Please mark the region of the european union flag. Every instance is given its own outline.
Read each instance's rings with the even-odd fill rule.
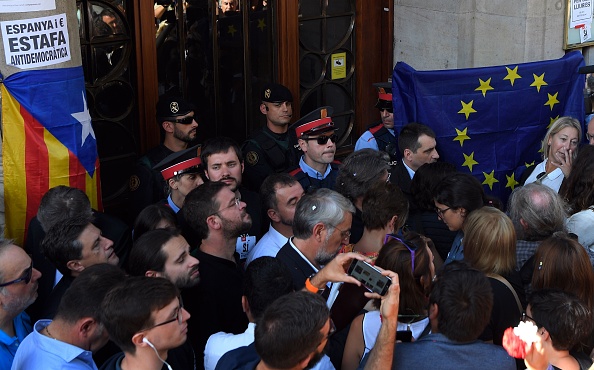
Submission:
[[[430,71],[417,71],[403,62],[397,63],[394,69],[392,84],[395,128],[399,130],[408,123],[417,122],[429,125],[437,134],[437,148],[442,160],[458,165],[461,171],[473,174],[481,181],[487,192],[505,201],[518,182],[521,173],[541,160],[540,146],[549,125],[560,116],[571,116],[583,123],[584,115],[583,91],[585,84],[584,76],[577,73],[578,69],[585,64],[580,52],[572,52],[556,60],[480,68]]]

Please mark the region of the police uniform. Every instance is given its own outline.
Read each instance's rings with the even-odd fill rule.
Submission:
[[[176,176],[184,174],[197,173],[199,174],[204,172],[201,165],[200,150],[200,146],[196,144],[196,146],[177,152],[171,154],[153,167],[153,169],[160,172],[162,177],[167,185],[168,180]],[[173,201],[170,193],[167,198],[167,205],[174,210],[177,215],[182,205],[176,205]]]
[[[248,139],[242,146],[242,151],[245,161],[245,165],[242,182],[244,186],[253,191],[258,191],[265,178],[271,174],[285,172],[297,165],[297,160],[298,156],[294,148],[294,140],[289,139],[289,132],[279,134],[272,132],[266,125],[253,132]],[[285,86],[277,84],[268,84],[263,88],[261,99],[264,102],[276,103],[289,102],[293,100],[291,92]]]
[[[156,203],[165,198],[166,183],[159,171],[153,169],[156,165],[174,152],[161,143],[160,145],[150,150],[142,157],[137,162],[129,181],[130,201],[131,218],[133,219],[146,207]],[[157,117],[161,118],[165,117],[170,118],[184,116],[194,110],[193,106],[187,103],[178,97],[163,97],[157,104]],[[164,121],[158,119],[159,123]]]
[[[368,148],[385,152],[389,154],[392,161],[400,161],[400,156],[398,148],[398,141],[394,129],[386,129],[381,120],[375,122],[367,127],[367,129],[357,141],[355,147],[355,151]],[[390,83],[377,83],[373,85],[378,89],[378,100],[375,106],[377,108],[381,111],[386,110],[393,112],[391,87]]]
[[[320,173],[305,163],[304,154],[299,161],[298,167],[289,172],[302,186],[305,192],[308,192],[320,188],[334,189],[334,187],[338,173],[340,162],[334,161],[328,165],[324,173]],[[332,107],[327,106],[319,108],[303,117],[292,126],[293,127],[297,138],[306,138],[330,132],[334,132],[336,129],[330,115],[334,112]]]

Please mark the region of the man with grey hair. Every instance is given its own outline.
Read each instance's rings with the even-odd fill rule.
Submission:
[[[294,237],[290,238],[278,253],[276,257],[288,267],[291,273],[295,290],[301,290],[305,285],[306,279],[331,261],[338,253],[343,243],[348,243],[352,219],[352,214],[356,209],[349,200],[335,191],[329,189],[321,188],[311,193],[304,195],[299,202],[295,211],[293,226]]]
[[[38,280],[41,276],[40,272],[33,267],[32,260],[23,249],[13,244],[12,240],[0,240],[0,369],[10,369],[16,352],[20,343],[32,330],[31,320],[24,310],[35,301],[37,296]]]
[[[512,193],[508,201],[508,213],[515,227],[517,236],[517,245],[516,249],[517,259],[517,269],[520,270],[533,255],[541,241],[547,238],[557,231],[565,231],[565,225],[566,214],[564,202],[556,192],[548,187],[541,184],[532,183],[515,189]]]

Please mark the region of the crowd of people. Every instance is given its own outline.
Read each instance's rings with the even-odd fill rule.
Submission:
[[[130,181],[130,210],[136,217],[131,225],[92,209],[84,191],[60,185],[45,193],[22,248],[9,240],[0,241],[0,369],[210,369],[475,369],[587,369],[592,367],[594,290],[594,146],[582,143],[581,124],[571,117],[560,117],[549,129],[543,142],[543,162],[525,176],[524,184],[513,191],[507,204],[486,195],[478,179],[439,159],[435,134],[429,126],[413,122],[395,132],[390,86],[376,83],[381,120],[370,125],[344,162],[335,161],[337,129],[332,120],[333,107],[321,107],[292,123],[292,94],[284,85],[267,84],[261,93],[260,110],[267,122],[242,145],[222,136],[194,145],[198,124],[193,106],[177,96],[164,96],[157,105],[157,117],[165,140],[139,160]],[[525,359],[513,359],[503,347],[505,330],[525,320],[537,326],[536,339],[526,344]],[[348,271],[353,262],[363,260],[392,281],[384,296],[372,292]],[[593,143],[594,122],[589,124],[586,138]]]

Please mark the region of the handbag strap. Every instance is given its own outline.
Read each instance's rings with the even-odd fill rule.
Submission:
[[[515,299],[520,313],[524,312],[523,311],[522,305],[516,292],[508,281],[507,279],[506,279],[502,276],[498,274],[491,273],[487,273],[486,276],[497,280],[504,284],[512,293]]]

